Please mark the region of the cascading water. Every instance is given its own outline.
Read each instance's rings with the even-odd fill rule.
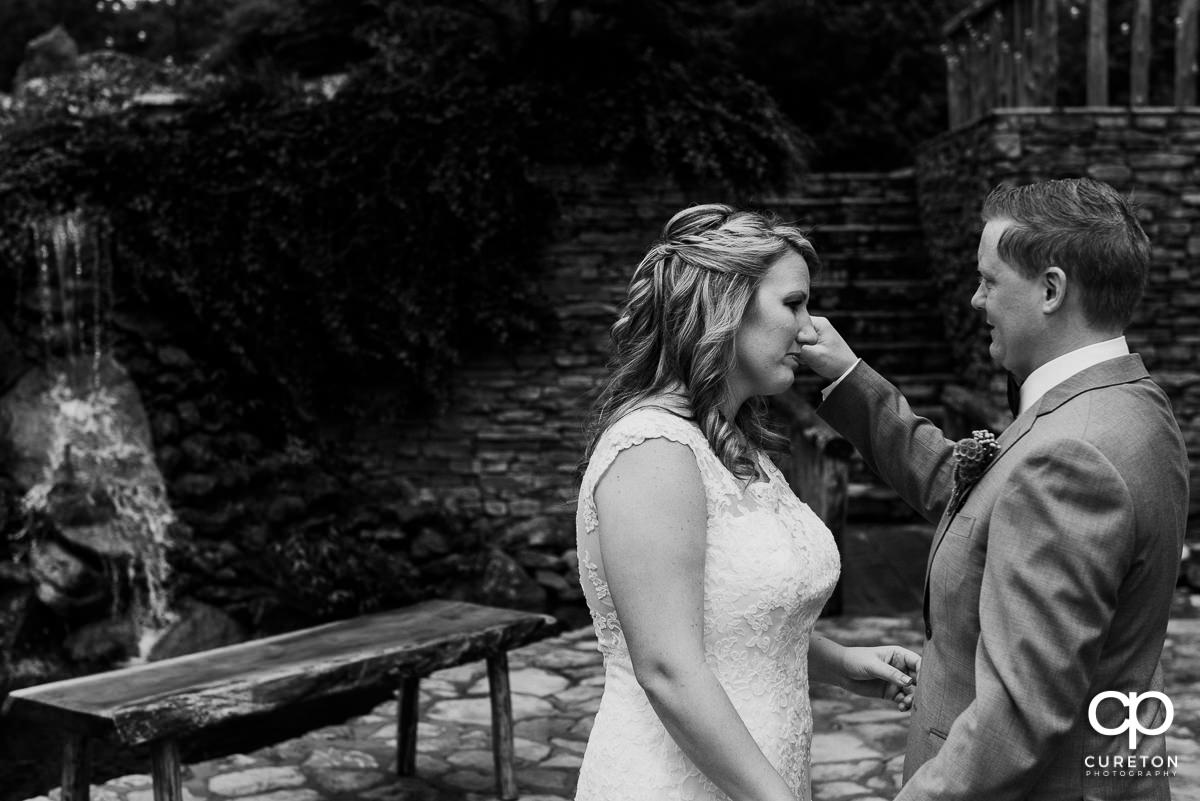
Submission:
[[[64,538],[101,557],[112,586],[112,615],[128,615],[138,630],[138,660],[145,658],[154,642],[174,619],[166,594],[168,531],[174,517],[167,500],[163,479],[155,464],[148,426],[132,380],[113,357],[110,341],[112,304],[111,271],[101,227],[78,211],[50,219],[35,228],[38,284],[37,291],[45,374],[38,411],[25,420],[44,457],[23,500],[26,507],[47,512]]]

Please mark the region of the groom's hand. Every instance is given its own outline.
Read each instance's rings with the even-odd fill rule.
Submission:
[[[857,361],[857,356],[826,317],[812,316],[811,320],[818,337],[816,343],[803,345],[799,351],[799,358],[815,373],[828,381],[835,381]]]
[[[843,653],[842,680],[841,687],[863,696],[893,701],[902,712],[911,708],[922,657],[908,649],[894,645],[870,647],[847,647]]]

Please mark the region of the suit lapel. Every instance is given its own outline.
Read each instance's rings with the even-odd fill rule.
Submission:
[[[1078,373],[1052,388],[1036,403],[1015,419],[997,438],[998,449],[995,456],[985,467],[972,489],[980,483],[993,466],[1022,438],[1028,433],[1039,418],[1055,410],[1068,401],[1087,391],[1147,379],[1149,375],[1145,368],[1139,355],[1131,354],[1102,362]],[[927,561],[925,576],[926,593],[935,555],[944,538],[953,515],[948,507],[939,522]]]

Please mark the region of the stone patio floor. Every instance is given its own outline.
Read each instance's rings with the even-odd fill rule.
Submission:
[[[185,777],[185,801],[483,801],[495,798],[490,741],[490,716],[484,663],[479,662],[436,673],[422,682],[416,779],[395,777],[395,702],[385,703],[367,715],[253,752],[189,765]],[[577,630],[510,653],[518,779],[524,801],[558,801],[572,798],[581,758],[602,690],[603,670],[590,628]],[[823,801],[892,799],[897,790],[909,714],[882,703],[849,695],[838,688],[813,685],[815,732],[812,760],[813,798]],[[1174,801],[1200,801],[1200,622],[1194,610],[1171,621],[1165,656],[1167,692],[1175,707],[1175,720],[1168,733],[1169,753],[1180,759],[1172,787]],[[821,620],[818,629],[845,645],[896,642],[918,650],[922,641],[915,617],[844,617]],[[153,801],[149,775],[125,775],[92,788],[92,801]],[[57,788],[48,797],[59,801]]]

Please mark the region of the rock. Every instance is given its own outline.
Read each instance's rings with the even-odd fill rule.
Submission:
[[[33,39],[26,44],[24,59],[18,68],[14,81],[15,93],[20,96],[22,87],[32,79],[73,71],[78,66],[79,56],[78,46],[73,39],[60,24]]]
[[[11,454],[8,471],[21,487],[35,487],[52,474],[63,456],[54,447],[64,437],[72,443],[71,460],[78,482],[87,487],[101,477],[117,477],[130,485],[161,486],[162,480],[154,461],[150,427],[138,390],[124,368],[110,357],[103,357],[96,368],[91,359],[75,358],[65,360],[53,374],[40,366],[30,369],[0,401],[0,412],[10,417]],[[55,396],[56,382],[63,379],[95,381],[112,401],[102,409],[90,401],[77,399],[66,402]],[[120,459],[113,459],[114,437],[118,438],[123,455]],[[104,425],[96,425],[99,415],[104,417]]]
[[[878,772],[883,764],[881,760],[866,760],[857,762],[842,762],[820,763],[813,765],[811,771],[811,777],[814,784],[821,783],[854,780],[863,780]]]
[[[482,726],[490,725],[491,719],[490,699],[486,698],[443,699],[434,704],[425,714],[430,720],[474,724]],[[514,694],[512,701],[514,720],[523,720],[530,718],[553,716],[555,712],[554,708],[548,701],[528,695]]]
[[[557,541],[556,524],[549,516],[537,516],[520,521],[507,528],[503,535],[502,544],[508,547],[544,546]]]
[[[424,560],[446,555],[452,551],[450,545],[443,533],[428,527],[423,527],[411,546],[410,554],[413,559]]]
[[[309,502],[318,503],[334,500],[340,496],[342,488],[338,481],[332,476],[322,471],[314,471],[303,480],[302,492]]]
[[[237,451],[240,455],[247,456],[251,456],[261,453],[263,448],[262,441],[257,437],[247,432],[239,432],[233,436]]]
[[[243,642],[247,637],[241,626],[222,610],[194,599],[189,599],[179,603],[178,618],[149,650],[148,661],[156,661],[182,655]]]
[[[814,735],[812,743],[811,760],[813,765],[835,762],[857,762],[865,760],[883,760],[883,755],[867,746],[859,737],[847,733],[836,732],[832,733],[819,733]]]
[[[306,778],[296,767],[260,767],[215,776],[208,782],[208,791],[221,796],[244,796],[288,788],[298,787],[305,784]]]
[[[155,801],[153,789],[138,789],[125,792],[125,801]],[[187,787],[182,787],[182,801],[205,801],[191,792]],[[92,798],[99,801],[94,795]]]
[[[321,747],[314,750],[305,762],[303,767],[314,769],[326,769],[331,768],[344,769],[351,768],[355,769],[374,768],[379,767],[378,761],[371,755],[362,751],[327,747]]]
[[[218,486],[218,480],[212,475],[200,473],[187,473],[173,481],[171,485],[172,492],[181,498],[191,500],[201,500],[211,495]]]
[[[492,549],[489,553],[478,591],[480,601],[487,604],[515,608],[539,610],[545,605],[546,593],[512,557],[497,549]]]
[[[308,507],[301,498],[291,495],[279,495],[272,500],[267,509],[266,516],[269,521],[276,524],[281,524],[293,521],[303,515]]]
[[[179,433],[179,420],[173,413],[162,411],[155,414],[152,419],[152,429],[157,442],[173,441]]]
[[[0,561],[0,587],[16,585],[28,585],[33,583],[33,578],[28,566],[22,563],[8,561]]]
[[[187,367],[192,365],[192,359],[186,352],[176,347],[171,346],[167,346],[158,349],[157,356],[160,363],[169,367]]]
[[[99,570],[99,565],[91,564],[53,540],[37,539],[31,547],[29,554],[31,572],[36,584],[36,594],[39,600],[60,614],[81,607],[99,603],[107,599],[107,583]]]
[[[577,585],[573,586],[562,575],[550,570],[537,570],[535,574],[535,580],[541,587],[554,592],[559,596],[569,595],[578,589]]]
[[[156,459],[160,469],[164,474],[171,475],[176,474],[183,461],[183,453],[177,448],[169,445],[165,445],[156,449]]]
[[[126,530],[112,522],[87,526],[61,526],[59,532],[64,540],[82,547],[90,552],[109,557],[127,557],[136,555],[137,543],[130,541]]]
[[[47,493],[45,511],[57,526],[87,526],[110,522],[116,515],[115,505],[97,476],[86,482],[80,479],[72,462],[71,445],[64,447],[61,464],[54,470],[53,485]]]
[[[545,698],[561,698],[569,684],[568,680],[562,676],[539,668],[523,668],[510,671],[510,689],[512,693],[530,695]],[[468,690],[469,695],[483,695],[489,692],[488,678],[484,677],[476,681]]]
[[[423,780],[415,777],[401,777],[391,776],[386,786],[361,793],[358,797],[372,801],[437,801],[445,796]],[[522,798],[529,799],[523,793]]]
[[[389,776],[379,771],[350,770],[338,769],[325,769],[315,771],[315,778],[317,783],[322,789],[332,793],[355,793],[381,784]]]
[[[515,552],[515,557],[519,564],[526,569],[537,570],[543,569],[550,570],[554,570],[560,566],[559,558],[551,554],[531,549],[523,549]]]
[[[202,423],[203,419],[198,407],[194,402],[186,401],[177,405],[177,413],[179,419],[185,428],[194,429]]]
[[[239,504],[231,503],[222,503],[212,509],[206,510],[184,507],[179,510],[180,517],[196,534],[215,538],[229,535],[230,528],[234,521],[244,510]]]
[[[64,645],[73,660],[80,662],[101,662],[116,663],[126,660],[137,653],[138,645],[138,633],[134,624],[126,615],[120,618],[103,620],[87,624],[77,629],[66,638]]]
[[[182,440],[179,446],[194,470],[204,470],[212,466],[216,461],[216,455],[213,449],[211,437],[204,434],[193,434]]]

